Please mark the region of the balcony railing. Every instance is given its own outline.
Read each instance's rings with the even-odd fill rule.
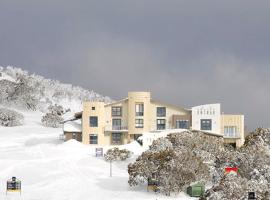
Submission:
[[[128,127],[126,126],[105,126],[105,131],[118,132],[123,132],[128,131]]]
[[[227,133],[225,134],[224,132],[224,138],[232,138],[232,139],[236,138],[240,138],[240,134],[238,133]]]

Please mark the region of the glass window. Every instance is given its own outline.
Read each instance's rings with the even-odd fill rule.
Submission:
[[[89,137],[89,144],[98,144],[98,135],[96,134],[90,134]]]
[[[95,107],[92,107],[92,110],[95,110]]]
[[[120,145],[122,143],[121,140],[121,133],[112,133],[112,144],[116,145]]]
[[[189,120],[176,120],[176,128],[179,129],[189,129]]]
[[[235,126],[224,126],[224,136],[229,137],[236,137],[237,135],[237,127]]]
[[[112,112],[112,116],[122,116],[122,107],[113,107],[110,109],[112,109],[111,114]]]
[[[210,119],[201,119],[201,130],[212,130],[212,120]]]
[[[112,129],[115,130],[121,130],[121,119],[112,119]]]
[[[143,128],[144,124],[143,119],[135,119],[135,128]]]
[[[166,129],[166,120],[164,119],[157,119],[157,130],[162,130]]]
[[[157,117],[165,117],[166,115],[166,107],[157,107]]]
[[[136,116],[143,116],[144,114],[144,104],[142,103],[137,103],[135,106],[135,110]]]
[[[96,116],[90,116],[90,127],[98,127],[98,117]]]

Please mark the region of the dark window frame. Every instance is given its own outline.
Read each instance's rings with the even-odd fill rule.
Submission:
[[[177,128],[182,129],[189,129],[190,127],[190,121],[189,120],[181,119],[180,120],[176,120],[176,128],[179,129]]]
[[[98,127],[98,116],[90,116],[89,119],[89,123],[90,127]]]
[[[207,131],[211,131],[212,129],[212,119],[201,119],[201,130]]]
[[[158,130],[165,130],[166,128],[166,119],[157,119],[156,123],[157,129]]]
[[[121,145],[122,143],[122,133],[112,133],[111,137],[111,141],[113,145]]]
[[[121,130],[121,128],[122,120],[120,119],[112,119],[112,129],[115,130]],[[117,124],[118,123],[115,124],[114,122],[121,122]]]
[[[115,106],[111,107],[111,116],[114,117],[121,117],[122,115],[122,107],[120,106]]]
[[[144,103],[136,103],[135,106],[135,115],[138,116],[144,116]],[[137,111],[137,107],[138,105],[138,109]]]
[[[98,144],[98,135],[96,134],[89,134],[89,144]]]
[[[156,109],[156,113],[157,117],[166,117],[166,107],[157,107]]]
[[[144,120],[142,119],[135,119],[135,128],[143,128],[144,126]]]

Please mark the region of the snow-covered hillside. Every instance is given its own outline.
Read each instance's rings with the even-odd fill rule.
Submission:
[[[58,135],[62,133],[62,129],[48,128],[41,126],[40,121],[42,113],[38,112],[27,112],[21,111],[25,117],[25,125],[16,127],[0,127],[0,199],[7,200],[14,200],[18,199],[25,200],[83,200],[94,199],[101,200],[108,199],[127,200],[136,199],[140,200],[145,199],[193,199],[182,193],[175,197],[168,197],[155,194],[151,192],[148,193],[145,186],[130,188],[128,184],[128,180],[127,165],[135,159],[143,150],[139,144],[133,143],[123,146],[136,153],[134,157],[122,162],[117,162],[113,163],[113,177],[109,177],[109,163],[102,158],[96,158],[94,155],[94,147],[88,146],[72,140],[64,143],[58,139]],[[10,193],[6,196],[5,191],[6,181],[13,176],[15,176],[22,181],[22,196],[16,193]]]
[[[55,104],[62,105],[65,109],[69,109],[72,111],[80,111],[82,107],[82,102],[87,100],[90,101],[94,100],[99,101],[111,102],[112,100],[108,97],[103,96],[93,91],[86,90],[80,87],[76,87],[69,84],[64,84],[54,80],[46,79],[41,76],[33,74],[28,74],[28,72],[21,69],[8,66],[7,68],[0,67],[0,104],[30,110],[38,110],[43,111],[49,106]]]

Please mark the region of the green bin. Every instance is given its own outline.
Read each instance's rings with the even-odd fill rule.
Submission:
[[[203,195],[205,191],[205,186],[203,184],[199,183],[192,185],[187,188],[187,194],[188,194],[192,197],[199,197]]]

